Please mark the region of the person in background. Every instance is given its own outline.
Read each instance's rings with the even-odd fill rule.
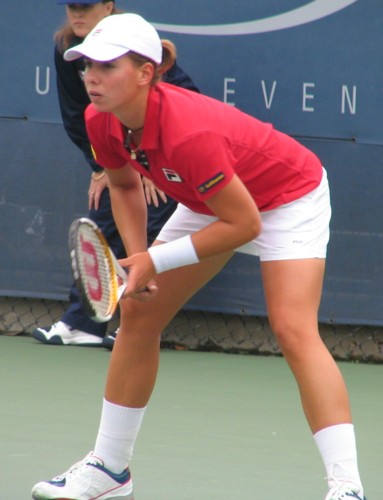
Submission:
[[[68,62],[62,57],[66,49],[81,42],[100,20],[117,12],[115,2],[111,0],[83,0],[80,4],[65,0],[58,0],[57,4],[65,4],[67,17],[65,24],[55,33],[54,59],[57,77],[57,88],[61,113],[65,129],[69,137],[82,151],[91,170],[89,189],[89,217],[98,224],[117,258],[126,257],[125,250],[114,221],[111,209],[109,190],[107,186],[107,177],[104,170],[94,158],[86,132],[83,114],[90,101],[83,83],[84,64],[82,60]],[[96,323],[86,315],[80,302],[77,289],[73,283],[70,290],[69,305],[58,322],[49,327],[39,327],[34,329],[32,334],[35,339],[46,344],[67,345],[102,346],[113,348],[116,332],[107,332],[107,324]],[[164,223],[173,212],[176,206],[175,201],[158,192],[150,182],[145,185],[148,207],[148,244],[152,243]],[[162,75],[162,80],[194,91],[199,91],[188,75],[174,62]]]
[[[92,102],[85,114],[89,137],[99,162],[107,170],[114,217],[129,256],[120,263],[129,269],[129,282],[122,300],[120,329],[110,360],[99,429],[93,452],[62,475],[34,485],[31,496],[37,500],[69,498],[94,499],[133,498],[133,485],[129,466],[140,427],[155,384],[159,365],[161,332],[183,305],[225,265],[236,251],[260,257],[261,272],[270,323],[286,360],[296,380],[304,412],[326,470],[328,489],[325,500],[365,500],[358,468],[355,436],[347,390],[341,372],[320,336],[318,326],[318,311],[321,297],[331,214],[330,194],[326,171],[315,154],[287,135],[227,104],[159,81],[159,70],[164,62],[161,40],[153,26],[135,14],[121,14],[102,20],[81,44],[65,52],[67,61],[86,56],[85,86]],[[147,250],[145,231],[146,204],[141,187],[140,175],[145,175],[161,189],[180,203],[160,232],[154,244]],[[156,498],[166,498],[166,492],[158,492]],[[298,468],[296,481],[299,485],[300,472]],[[222,497],[226,493],[222,482]]]

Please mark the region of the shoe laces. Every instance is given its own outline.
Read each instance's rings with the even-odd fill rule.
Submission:
[[[330,487],[330,490],[325,500],[342,500],[348,498],[353,498],[361,500],[364,499],[358,495],[361,491],[361,487],[348,479],[347,469],[342,464],[334,464],[332,468],[332,474],[326,478]],[[333,474],[335,466],[342,469],[345,477],[334,476]]]
[[[96,465],[100,463],[100,461],[93,455],[93,451],[91,451],[87,456],[73,465],[65,472],[55,477],[53,480],[59,482],[67,478],[72,477],[75,475],[87,465],[89,464]]]
[[[59,330],[63,328],[67,329],[68,331],[72,330],[72,328],[64,322],[60,320],[56,322],[51,326],[50,331],[53,331],[59,329]]]

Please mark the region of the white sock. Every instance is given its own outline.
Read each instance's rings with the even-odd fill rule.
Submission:
[[[98,457],[103,461],[106,468],[115,473],[120,473],[124,471],[132,457],[135,442],[142,422],[146,407],[142,408],[130,408],[117,405],[109,402],[104,399],[100,424],[94,451],[94,455]]]
[[[340,481],[345,480],[352,482],[361,489],[360,493],[363,493],[361,481],[358,470],[356,444],[354,429],[353,424],[340,424],[325,428],[319,431],[313,436],[321,455],[326,469],[328,481],[339,479]],[[329,482],[329,486],[334,485]]]

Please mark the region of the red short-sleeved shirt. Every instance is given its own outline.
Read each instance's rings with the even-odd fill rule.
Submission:
[[[114,115],[107,113],[98,113],[91,104],[86,111],[86,120],[89,137],[99,164],[112,169],[121,168],[128,162],[141,173],[151,179],[163,191],[196,212],[211,214],[204,202],[227,184],[235,173],[247,187],[261,211],[269,210],[302,197],[319,185],[322,177],[322,164],[313,153],[288,136],[275,130],[271,124],[264,123],[231,106],[206,96],[161,82],[150,91],[141,148],[146,153],[149,169],[130,158],[130,154],[125,148],[123,127]]]

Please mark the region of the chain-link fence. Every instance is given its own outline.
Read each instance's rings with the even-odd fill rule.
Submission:
[[[163,347],[179,349],[214,351],[233,353],[272,355],[280,355],[280,350],[266,318],[194,311],[181,310],[163,333],[162,342]],[[383,363],[383,328],[370,326],[352,326],[328,324],[320,324],[321,336],[335,359],[379,363]],[[33,299],[0,297],[0,333],[11,335],[28,334],[37,326],[48,326],[58,320],[67,306],[66,302]],[[118,317],[110,323],[110,330],[114,329],[118,324]]]

